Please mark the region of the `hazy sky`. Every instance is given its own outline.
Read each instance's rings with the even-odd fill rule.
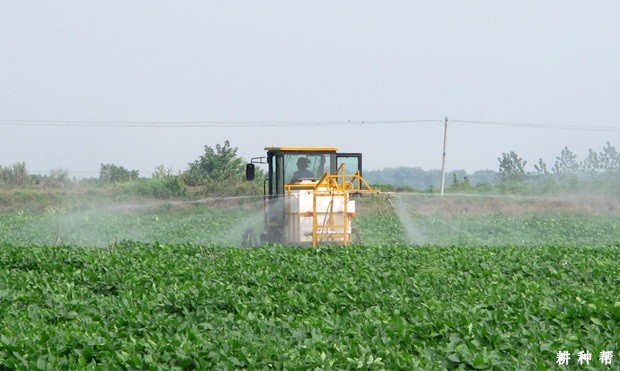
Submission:
[[[179,172],[203,153],[203,145],[214,146],[229,139],[245,159],[262,155],[264,146],[332,145],[348,152],[363,152],[366,170],[403,166],[440,169],[444,119],[495,122],[516,122],[536,125],[597,126],[607,130],[574,130],[449,122],[447,169],[497,169],[500,153],[513,150],[527,160],[529,171],[541,156],[550,166],[566,145],[583,160],[589,148],[600,150],[608,140],[620,150],[620,2],[546,1],[22,1],[0,0],[0,166],[24,160],[30,173],[46,173],[60,167],[79,177],[97,176],[101,163],[114,163],[148,176],[159,163]],[[290,125],[286,122],[345,122],[350,121],[364,125]],[[229,124],[214,126],[210,122],[258,122],[279,124],[244,126]],[[395,120],[437,120],[432,122],[376,123]]]

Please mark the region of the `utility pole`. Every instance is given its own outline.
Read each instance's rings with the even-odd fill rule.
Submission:
[[[445,165],[446,153],[447,133],[448,119],[446,116],[444,124],[444,131],[443,152],[442,162],[441,179],[441,186],[440,193],[443,197],[444,193],[445,185]]]

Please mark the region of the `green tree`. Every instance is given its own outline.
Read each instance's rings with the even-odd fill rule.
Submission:
[[[599,154],[591,149],[589,149],[588,157],[583,161],[581,162],[580,167],[582,171],[588,174],[593,174],[602,170],[601,161]]]
[[[200,158],[189,164],[189,169],[185,174],[186,182],[190,185],[195,185],[204,184],[212,182],[237,181],[242,180],[245,172],[245,161],[237,155],[238,148],[232,147],[227,139],[223,145],[216,144],[215,148],[205,145],[204,148],[204,153]]]
[[[50,172],[49,176],[50,180],[56,183],[61,184],[68,183],[70,179],[69,177],[69,173],[67,170],[60,168],[56,168],[58,169],[54,169],[50,170]]]
[[[552,171],[561,182],[568,185],[569,187],[573,188],[577,187],[579,182],[578,177],[578,173],[580,166],[577,160],[577,155],[572,152],[568,147],[564,147],[561,152],[560,156],[556,157],[556,160],[552,169]]]
[[[128,170],[122,166],[120,166],[113,164],[101,164],[99,180],[103,183],[107,184],[114,183],[119,183],[133,180],[137,180],[139,177],[139,170]]]
[[[453,180],[452,187],[458,187],[461,183],[461,182],[457,173],[453,173]]]
[[[52,187],[60,187],[69,184],[71,181],[69,176],[69,172],[67,170],[60,168],[50,170],[49,176],[44,176],[41,183],[43,186]]]
[[[453,180],[450,189],[456,191],[462,191],[467,190],[471,188],[471,185],[469,177],[466,173],[463,172],[463,179],[461,180],[459,173],[456,171],[452,173]]]
[[[469,176],[463,171],[454,171],[452,174],[453,181],[451,186],[449,189],[452,191],[468,191],[472,189],[472,188]],[[462,181],[459,175],[460,172],[463,176]]]
[[[18,162],[9,167],[0,167],[0,182],[12,186],[23,186],[28,184],[31,182],[31,178],[26,169],[26,166],[24,162]]]
[[[539,175],[545,176],[549,175],[549,171],[548,171],[546,163],[541,159],[543,158],[539,158],[539,160],[538,165],[534,165],[534,167]]]
[[[165,179],[174,176],[171,168],[166,168],[163,164],[159,164],[155,169],[152,174],[151,178],[154,179]]]
[[[525,180],[525,165],[528,163],[515,153],[515,151],[512,151],[508,153],[502,153],[501,157],[498,157],[499,165],[498,180],[502,183],[510,183],[521,182]]]
[[[611,144],[609,141],[603,149],[599,156],[601,166],[605,171],[605,173],[610,174],[616,174],[620,173],[620,155],[615,148]]]
[[[562,176],[575,176],[579,169],[579,164],[577,160],[577,155],[572,152],[568,147],[564,147],[561,152],[560,156],[556,157],[556,160],[552,169],[554,174],[558,174]]]
[[[536,172],[534,180],[540,185],[544,187],[548,190],[552,187],[555,186],[555,182],[554,178],[549,171],[547,165],[542,158],[539,158],[538,163],[534,165]]]

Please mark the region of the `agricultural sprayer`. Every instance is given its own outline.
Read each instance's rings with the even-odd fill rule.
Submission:
[[[266,147],[266,157],[255,157],[246,166],[246,180],[255,180],[255,163],[264,164],[268,167],[263,185],[264,193],[264,231],[258,235],[250,228],[243,235],[243,246],[249,246],[266,243],[278,243],[294,245],[309,245],[315,247],[319,244],[342,245],[360,241],[360,235],[351,225],[351,221],[356,215],[356,210],[354,196],[366,193],[378,193],[362,177],[362,153],[338,153],[335,147]]]

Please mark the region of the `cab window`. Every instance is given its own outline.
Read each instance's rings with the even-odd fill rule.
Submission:
[[[345,176],[351,176],[359,171],[361,177],[361,154],[357,153],[345,153],[337,155],[337,165],[338,171],[343,164],[344,166],[344,172]],[[353,179],[352,182],[354,187],[357,188],[361,186],[357,179]]]
[[[301,180],[308,179],[319,180],[325,173],[325,172],[330,170],[331,162],[331,157],[329,154],[321,153],[307,153],[303,154],[288,154],[284,155],[284,178],[286,183],[293,183]]]

